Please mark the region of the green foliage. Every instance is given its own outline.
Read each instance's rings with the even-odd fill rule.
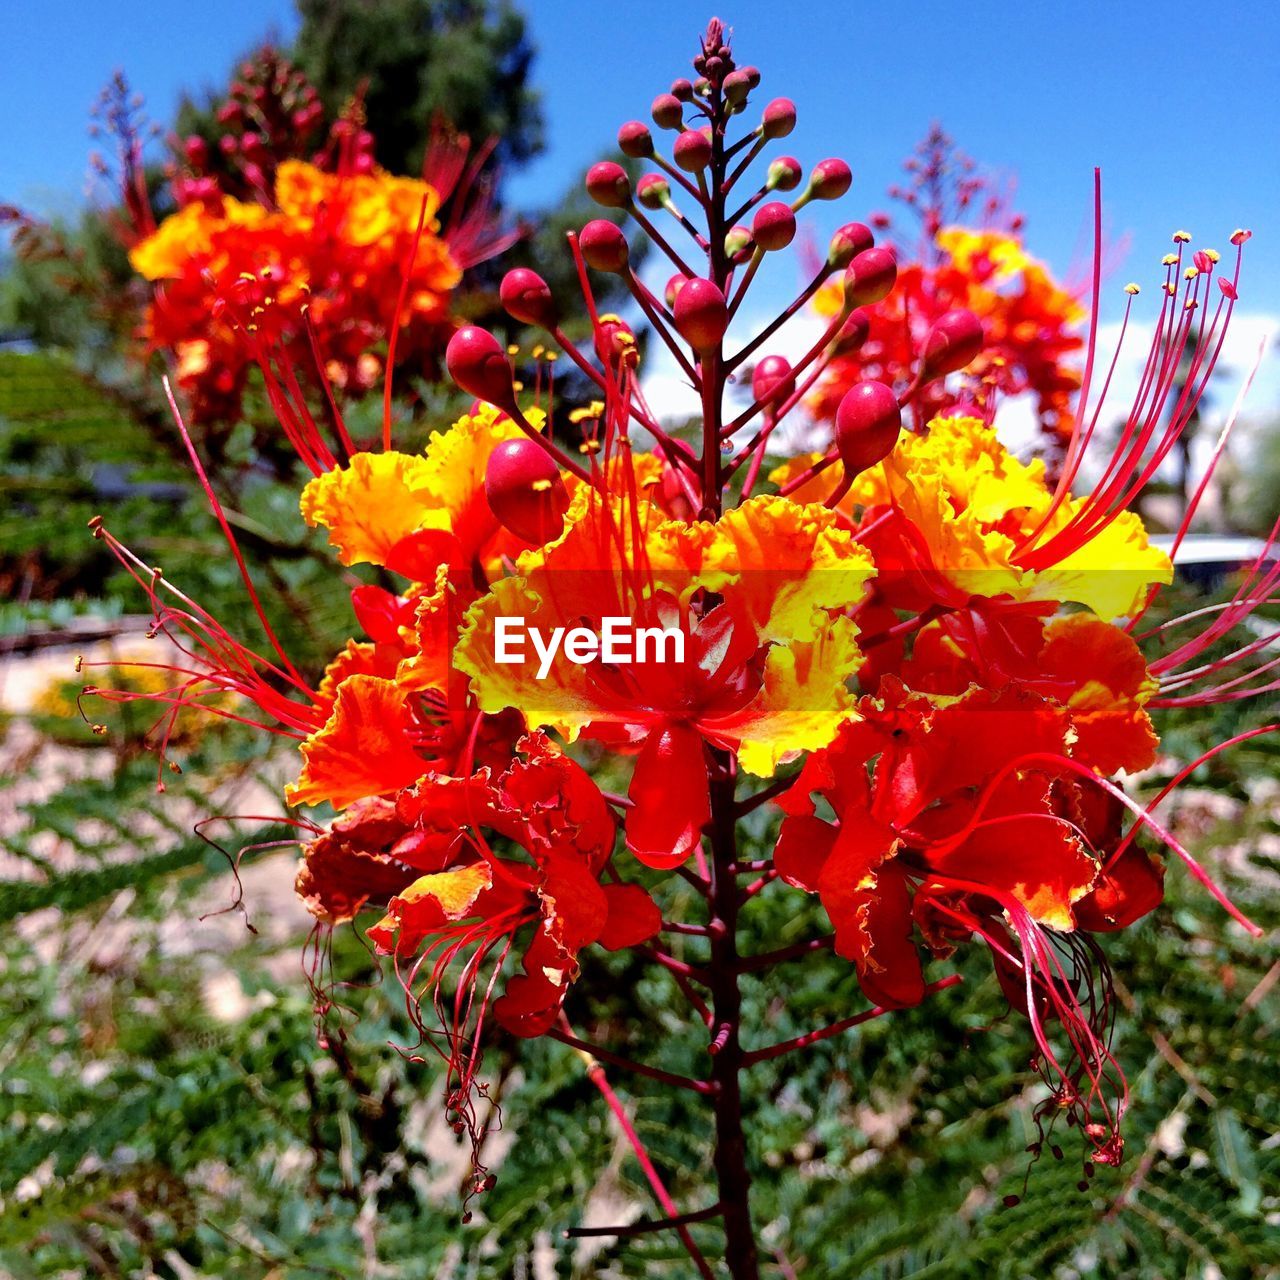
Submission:
[[[540,152],[543,143],[538,94],[528,82],[533,56],[523,17],[510,3],[469,0],[297,0],[301,24],[293,52],[299,66],[316,87],[333,114],[362,89],[368,126],[377,140],[378,162],[395,172],[412,173],[419,170],[432,119],[437,112],[477,142],[498,138],[497,161],[505,165],[520,164]]]

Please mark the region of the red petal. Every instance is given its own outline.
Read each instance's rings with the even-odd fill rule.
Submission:
[[[656,935],[661,927],[661,914],[650,896],[641,886],[633,884],[612,884],[603,886],[608,908],[608,916],[603,930],[597,940],[606,950],[614,951],[639,944]]]
[[[649,866],[667,871],[686,860],[699,841],[702,826],[710,819],[709,788],[701,736],[689,726],[671,726],[651,736],[639,753],[628,793],[635,806],[626,816],[626,843],[636,857]]]

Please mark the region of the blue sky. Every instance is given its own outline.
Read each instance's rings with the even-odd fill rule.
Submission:
[[[822,208],[820,230],[879,205],[900,161],[934,118],[941,120],[966,150],[991,168],[1016,173],[1031,249],[1063,270],[1079,259],[1089,210],[1092,166],[1102,165],[1110,236],[1128,238],[1130,253],[1117,275],[1150,282],[1175,226],[1222,247],[1237,224],[1255,228],[1242,302],[1249,311],[1280,312],[1280,12],[1263,0],[1237,4],[1128,3],[1123,4],[937,3],[736,0],[719,11],[734,28],[740,58],[764,69],[763,99],[784,92],[799,104],[800,124],[785,147],[807,161],[842,154],[855,168],[855,189],[837,208]],[[183,88],[221,84],[234,58],[271,30],[287,34],[295,21],[289,0],[148,0],[52,0],[8,7],[0,66],[0,195],[43,211],[72,208],[85,187],[87,113],[99,88],[116,67],[124,67],[158,119],[167,117]],[[548,203],[611,141],[618,122],[647,114],[648,101],[682,71],[709,9],[666,0],[613,4],[592,0],[533,0],[525,5],[539,52],[534,74],[545,96],[549,150],[509,186],[516,204]]]

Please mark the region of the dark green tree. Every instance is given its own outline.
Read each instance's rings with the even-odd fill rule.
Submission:
[[[517,165],[537,154],[543,145],[539,96],[529,83],[534,54],[523,15],[509,4],[478,0],[298,0],[301,25],[293,51],[297,63],[319,91],[329,112],[336,112],[363,87],[367,124],[377,138],[377,160],[391,171],[410,174],[419,168],[432,117],[438,113],[476,140],[499,139],[494,159],[501,166]]]

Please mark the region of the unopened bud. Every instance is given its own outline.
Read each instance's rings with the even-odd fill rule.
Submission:
[[[813,199],[832,200],[840,198],[849,190],[852,180],[851,170],[847,163],[837,158],[829,158],[818,163],[810,175],[808,190]]]
[[[746,76],[748,83],[750,89],[755,89],[761,81],[761,74],[758,68],[753,65],[751,65],[741,69],[743,75]]]
[[[769,166],[765,185],[767,189],[786,192],[798,187],[804,173],[798,159],[788,156],[775,158]]]
[[[562,530],[564,515],[569,503],[569,495],[555,462],[537,442],[526,437],[501,442],[493,451],[487,463],[484,484],[486,498],[491,511],[500,524],[522,539],[535,545],[542,545],[558,536]]]
[[[630,121],[622,125],[618,132],[618,145],[623,154],[632,158],[645,158],[652,155],[655,150],[651,132],[642,121]]]
[[[864,311],[854,311],[845,321],[832,343],[833,353],[838,355],[849,354],[861,348],[868,338],[870,331],[870,320]]]
[[[896,259],[891,249],[878,245],[856,255],[844,273],[843,281],[846,303],[852,307],[870,305],[883,300],[892,290],[896,281],[897,269]]]
[[[636,193],[639,203],[646,208],[655,210],[664,206],[670,200],[670,188],[667,179],[660,174],[650,173],[641,177],[637,185]]]
[[[725,236],[724,247],[725,254],[728,259],[736,264],[744,260],[749,256],[754,244],[751,229],[741,225],[734,225]]]
[[[202,169],[207,165],[209,157],[209,149],[206,140],[198,135],[194,135],[187,138],[183,144],[184,153],[188,163],[194,168]]]
[[[761,359],[754,368],[752,379],[752,392],[754,400],[759,403],[776,407],[786,401],[795,392],[796,382],[790,362],[782,355],[770,355]]]
[[[715,347],[722,339],[728,326],[727,305],[723,293],[712,281],[701,278],[691,278],[681,287],[675,299],[673,314],[676,328],[696,351],[705,352]]]
[[[629,202],[631,195],[631,182],[624,169],[615,162],[605,161],[593,165],[588,171],[585,182],[587,192],[596,203],[606,207],[623,207]]]
[[[735,70],[727,75],[723,80],[722,89],[725,99],[735,108],[740,108],[746,103],[751,87],[747,73],[742,70]]]
[[[767,252],[778,251],[788,246],[796,235],[796,217],[789,205],[774,200],[760,207],[753,218],[752,233],[757,244]]]
[[[684,130],[676,140],[673,149],[674,160],[679,167],[690,173],[698,173],[707,167],[711,160],[712,146],[710,138],[701,130]]]
[[[845,269],[857,255],[874,246],[874,236],[870,228],[859,222],[851,222],[837,229],[830,240],[827,257],[827,264],[835,269]]]
[[[679,130],[683,128],[683,108],[680,100],[670,93],[657,95],[651,106],[651,115],[655,123],[661,128],[671,130]]]
[[[455,332],[446,347],[446,366],[451,379],[462,390],[501,409],[515,409],[515,403],[511,368],[506,352],[493,335],[477,326],[464,326]]]
[[[505,310],[517,321],[550,329],[557,323],[559,313],[548,283],[536,272],[527,268],[516,268],[506,273],[500,285],[500,299]]]
[[[923,356],[923,378],[930,379],[957,372],[972,362],[981,351],[984,340],[982,324],[974,313],[966,309],[955,309],[947,312],[934,323],[927,338]]]
[[[883,460],[894,449],[901,427],[901,410],[892,389],[884,383],[876,381],[863,381],[854,385],[842,398],[836,412],[835,437],[837,449],[848,474],[855,475]]]
[[[629,259],[629,247],[625,235],[617,225],[605,219],[595,219],[584,226],[579,234],[579,244],[584,258],[591,267],[601,272],[618,273],[625,268]]]
[[[686,103],[692,100],[694,88],[689,80],[682,78],[674,81],[671,86],[670,93],[678,102]]]
[[[794,102],[787,98],[778,98],[771,101],[763,111],[761,126],[762,136],[768,140],[777,140],[790,134],[795,129],[797,114]]]
[[[669,278],[664,290],[664,299],[668,308],[673,308],[679,292],[688,281],[689,277],[677,272]]]

